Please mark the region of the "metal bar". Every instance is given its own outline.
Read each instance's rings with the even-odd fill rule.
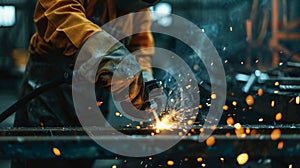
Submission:
[[[287,66],[292,67],[300,68],[300,63],[296,62],[287,62]]]
[[[279,82],[281,84],[285,84],[289,85],[287,84],[294,85],[300,85],[300,78],[298,77],[270,77],[270,78],[265,80],[264,82],[266,83],[267,82],[271,82],[269,83],[274,84],[274,82]]]
[[[99,131],[105,134],[110,133],[111,128],[99,127],[87,127],[83,128],[79,127],[39,127],[41,128],[33,127],[9,127],[7,128],[0,128],[0,139],[5,136],[58,136],[77,135],[75,136],[87,135],[86,131],[94,132],[92,131]],[[281,129],[285,133],[300,133],[300,124],[290,124],[270,125],[266,125],[260,124],[262,125],[242,125],[243,128],[256,129],[258,132],[262,131],[266,132],[267,131],[271,131],[274,129]],[[133,135],[148,135],[149,133],[153,132],[153,128],[144,128],[138,129],[130,127],[120,127],[118,130],[126,134]],[[229,131],[233,131],[235,130],[234,126],[220,125],[214,130],[215,134],[223,134]],[[198,134],[200,129],[211,129],[211,127],[204,127],[201,125],[196,125],[192,127]]]
[[[278,45],[278,35],[277,37],[278,32],[279,12],[279,1],[277,0],[272,0],[272,37],[270,43],[271,50]],[[272,64],[273,66],[277,66],[279,62],[279,55],[277,51],[275,51],[274,53],[273,51],[273,55]]]
[[[248,93],[250,90],[253,84],[255,83],[256,79],[256,75],[253,73],[252,73],[248,80],[246,84],[242,89],[243,92]]]
[[[278,0],[272,0],[272,35],[274,39],[275,40],[277,41],[278,40],[277,33],[278,35],[279,17],[279,4]]]
[[[212,146],[207,146],[205,142],[199,142],[199,130],[202,126],[195,126],[191,136],[186,136],[175,146],[163,153],[164,156],[185,156],[194,157],[200,153],[208,157],[221,157],[227,152],[226,157],[234,157],[241,152],[245,152],[256,157],[300,157],[300,150],[299,146],[300,138],[300,125],[243,125],[243,128],[257,131],[256,134],[248,134],[243,138],[236,136],[234,127],[230,126],[219,126],[214,132],[215,144]],[[0,130],[0,159],[25,158],[83,158],[98,158],[102,159],[109,158],[113,158],[117,155],[106,150],[93,141],[85,132],[82,128],[12,128]],[[109,135],[109,129],[103,128],[88,128],[87,131],[100,131],[108,135],[102,136],[95,136],[94,139],[114,144],[117,143],[125,143],[129,141],[148,141],[152,144],[156,142],[151,137],[149,133],[154,130],[147,128],[139,129],[129,128],[121,129],[123,133],[128,133],[128,136],[113,135]],[[166,143],[179,137],[175,135],[165,135],[160,137],[160,142]],[[281,129],[281,134],[278,140],[272,140],[270,135],[274,129]],[[59,156],[53,153],[53,148],[59,149],[61,153]],[[282,141],[284,144],[284,149],[278,149],[278,143]],[[130,146],[124,145],[122,150],[133,150]],[[138,135],[129,136],[136,131]],[[212,128],[203,128],[207,130]]]
[[[299,93],[300,89],[300,85],[279,85],[279,89],[282,90],[283,90],[298,91]]]
[[[265,83],[269,82],[272,86],[274,83],[275,82],[280,82],[280,84],[293,85],[300,85],[300,77],[269,77],[267,78],[259,79],[259,83]],[[247,82],[252,80],[253,74],[249,75],[243,74],[237,74],[235,77],[236,80],[242,82]]]
[[[300,40],[300,33],[294,33],[282,32],[278,32],[277,35],[278,39],[281,40]]]

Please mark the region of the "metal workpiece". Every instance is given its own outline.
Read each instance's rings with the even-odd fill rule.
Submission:
[[[148,141],[150,145],[158,140],[150,138],[159,134],[155,129],[147,128],[121,128],[120,131],[128,136],[113,135],[104,128],[92,127],[84,130],[81,128],[13,128],[0,130],[0,159],[25,158],[73,158],[85,158],[112,159],[118,155],[104,149],[93,140],[108,142],[113,145],[117,143],[125,143],[128,141]],[[237,128],[233,126],[219,126],[213,129],[216,131],[209,137],[213,137],[213,144],[209,138],[203,142],[198,142],[202,134],[205,130],[213,128],[203,128],[200,126],[195,126],[185,135],[164,135],[159,137],[159,142],[166,142],[181,138],[180,142],[168,150],[162,153],[163,155],[177,158],[184,157],[196,157],[199,155],[211,158],[225,157],[230,158],[235,158],[238,154],[246,152],[249,156],[260,158],[285,157],[300,157],[300,148],[299,144],[300,138],[300,125],[242,125],[241,128],[246,131],[242,136],[237,132]],[[97,136],[92,139],[88,136],[85,131],[97,132]],[[122,145],[123,150],[132,150],[128,145]],[[279,147],[279,143],[284,143],[283,148]],[[161,130],[161,133],[171,130]],[[278,131],[275,134],[274,130]]]

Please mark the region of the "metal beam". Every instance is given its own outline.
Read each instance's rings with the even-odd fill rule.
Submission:
[[[234,158],[240,153],[246,152],[253,157],[285,158],[292,157],[300,157],[300,149],[299,145],[300,139],[300,125],[279,125],[275,126],[267,125],[244,125],[243,128],[246,129],[255,130],[256,134],[248,134],[243,138],[236,136],[234,127],[226,126],[218,127],[214,132],[215,144],[212,146],[207,146],[205,142],[199,142],[199,130],[201,126],[194,127],[191,135],[185,137],[176,145],[163,153],[164,156],[177,157],[196,157],[199,155],[216,158],[224,156]],[[93,141],[82,128],[11,128],[0,130],[0,159],[25,158],[37,159],[60,158],[97,158],[102,159],[109,158],[113,158],[117,155],[106,150]],[[108,129],[102,128],[89,128],[88,131],[97,131],[102,132],[106,136],[96,136],[95,139],[111,143],[123,143],[127,141],[138,140],[149,141],[149,143],[156,143],[151,138],[149,133],[154,131],[149,129],[122,128],[121,131],[129,136],[121,136],[109,135]],[[175,135],[166,135],[161,137],[160,142],[169,142],[179,137]],[[272,140],[270,135],[274,129],[280,129],[281,133],[279,139]],[[58,148],[62,154],[58,156],[53,153],[53,148]],[[278,149],[278,142],[284,143],[284,148]],[[133,150],[125,145],[123,150]]]

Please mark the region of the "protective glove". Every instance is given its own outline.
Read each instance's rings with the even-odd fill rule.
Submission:
[[[113,27],[115,26],[110,26],[110,24],[105,24],[101,23],[99,18],[97,17],[93,17],[89,19],[91,20],[91,21],[96,24],[100,27],[105,31],[111,35],[115,38],[117,39],[123,44],[127,47],[128,46],[129,46],[131,40],[131,36],[130,36],[125,32],[124,32],[120,29]]]
[[[84,58],[78,57],[77,61],[82,62],[77,72],[80,77],[85,79],[91,82],[96,83],[112,92],[117,101],[130,101],[135,108],[140,109],[145,109],[149,108],[149,96],[146,94],[149,94],[149,89],[146,89],[140,67],[137,61],[135,56],[128,51],[125,46],[105,31],[100,31],[92,36],[88,39],[80,50],[80,54],[85,56]],[[95,68],[97,70],[95,73]]]

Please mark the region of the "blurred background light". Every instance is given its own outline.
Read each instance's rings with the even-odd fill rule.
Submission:
[[[16,21],[16,13],[15,6],[0,6],[0,26],[3,27],[9,27],[14,25]]]
[[[171,25],[172,23],[172,19],[171,15],[172,11],[172,7],[171,4],[167,3],[159,3],[153,7],[151,7],[151,16],[153,21],[157,21],[157,22],[160,26],[167,27]]]

